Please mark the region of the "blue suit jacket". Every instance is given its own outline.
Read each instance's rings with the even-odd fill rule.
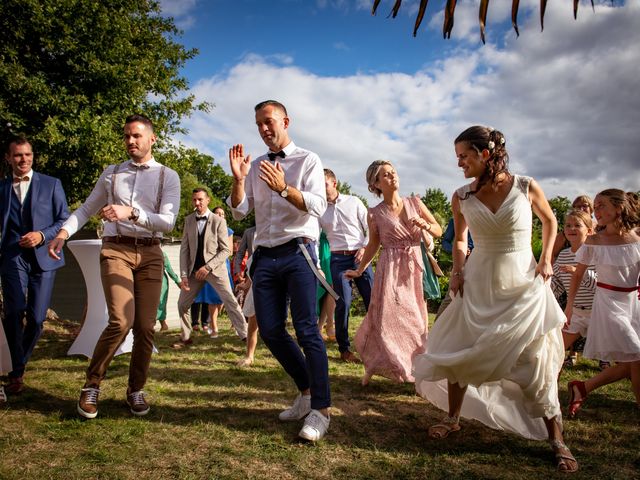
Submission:
[[[59,179],[46,175],[38,173],[34,171],[30,186],[31,204],[31,215],[33,222],[32,231],[40,231],[44,234],[45,240],[43,244],[35,248],[35,256],[40,268],[44,271],[53,270],[64,266],[64,258],[57,261],[48,256],[48,244],[57,234],[63,223],[69,216],[68,206],[62,185]],[[0,213],[2,217],[1,232],[6,231],[9,216],[12,188],[12,178],[10,176],[0,181]],[[5,234],[0,242],[0,256],[7,248]]]

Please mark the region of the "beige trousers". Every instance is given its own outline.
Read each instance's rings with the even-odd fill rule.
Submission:
[[[221,277],[209,273],[206,280],[217,292],[238,335],[242,339],[247,338],[247,323],[240,307],[230,285],[228,275]],[[192,332],[192,328],[189,310],[191,305],[199,292],[204,285],[205,280],[201,281],[197,280],[193,274],[188,278],[190,289],[187,291],[181,289],[178,301],[178,309],[181,320],[181,340],[185,341],[189,339]]]
[[[130,364],[128,385],[131,391],[141,390],[145,385],[151,358],[157,309],[159,304],[163,272],[163,255],[159,245],[146,246],[110,243],[106,241],[101,248],[100,261],[102,283],[109,316],[108,324],[98,340],[89,366],[87,370],[85,386],[94,385],[99,386],[117,349],[132,328],[134,336]]]

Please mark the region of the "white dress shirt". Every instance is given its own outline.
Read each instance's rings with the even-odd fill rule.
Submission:
[[[318,218],[324,213],[327,204],[326,199],[323,168],[319,157],[314,153],[296,146],[291,141],[283,150],[287,156],[277,159],[284,170],[286,183],[300,191],[303,197],[307,212],[301,211],[268,187],[267,183],[259,178],[260,172],[259,168],[261,160],[268,160],[268,155],[262,155],[252,162],[250,170],[245,180],[245,195],[236,208],[232,207],[230,196],[225,202],[230,206],[234,219],[239,220],[255,209],[256,225],[255,246],[274,247],[299,237],[307,237],[317,242],[319,235]]]
[[[325,233],[332,251],[357,250],[366,246],[368,242],[367,210],[363,203],[358,197],[339,193],[334,203],[328,202],[326,211],[320,219],[320,226]]]
[[[21,204],[23,204],[29,188],[33,177],[33,170],[31,170],[20,178],[27,177],[29,179],[25,181],[21,180],[20,182],[13,183],[13,188],[15,193]],[[13,178],[17,178],[15,174],[13,174]]]
[[[205,227],[210,214],[214,214],[208,209],[202,214],[204,215],[200,215],[196,212],[195,211],[196,217],[196,224],[199,236],[201,234]],[[198,221],[197,217],[205,217],[206,220],[202,221]]]
[[[114,199],[111,194],[113,173],[115,165],[108,166],[102,173],[90,195],[80,207],[72,213],[62,227],[71,235],[81,228],[91,216],[96,214],[105,206],[110,204],[123,205],[138,208],[140,213],[137,221],[124,220],[116,222],[105,222],[104,236],[118,236],[118,226],[120,235],[140,238],[149,237],[155,232],[154,236],[162,239],[162,232],[169,232],[173,229],[180,206],[180,180],[178,174],[170,168],[165,168],[163,189],[159,212],[156,213],[157,198],[159,187],[159,178],[162,165],[153,159],[145,163],[149,168],[140,168],[131,160],[121,163],[115,177]]]

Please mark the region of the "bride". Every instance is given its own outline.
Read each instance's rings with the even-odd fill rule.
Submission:
[[[554,274],[550,261],[557,223],[542,190],[533,179],[508,172],[508,157],[503,134],[487,127],[475,126],[463,131],[454,142],[458,163],[467,178],[473,178],[474,182],[457,190],[452,199],[455,234],[450,290],[455,299],[435,323],[427,343],[427,353],[417,356],[414,362],[416,389],[419,394],[449,414],[441,422],[428,428],[430,438],[443,438],[460,429],[459,417],[473,418],[493,428],[515,432],[527,438],[548,438],[556,457],[558,471],[577,472],[578,464],[563,441],[561,417],[556,380],[560,370],[564,352],[561,331],[565,318],[546,281]],[[535,261],[531,248],[532,209],[542,223],[543,247],[539,263]],[[465,264],[468,229],[473,236],[475,247]]]

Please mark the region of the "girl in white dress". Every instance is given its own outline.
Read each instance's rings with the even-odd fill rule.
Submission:
[[[547,281],[552,276],[551,253],[558,225],[542,190],[533,179],[509,174],[507,153],[503,134],[487,127],[476,126],[463,131],[455,141],[455,152],[465,177],[475,179],[472,183],[457,190],[452,199],[455,238],[450,286],[454,299],[435,324],[427,343],[427,353],[417,356],[413,365],[417,392],[443,410],[448,410],[448,416],[428,429],[430,438],[443,438],[460,429],[459,416],[474,418],[493,428],[511,431],[529,438],[549,438],[560,472],[575,472],[579,466],[563,441],[557,379],[564,353],[561,331],[565,318]],[[541,221],[543,247],[539,263],[535,261],[531,247],[532,209]],[[468,229],[474,238],[474,249],[466,262]]]
[[[640,300],[638,296],[640,271],[640,237],[637,230],[640,225],[640,202],[637,194],[616,189],[608,189],[598,194],[594,202],[596,217],[600,231],[589,239],[576,253],[577,266],[572,279],[565,312],[569,319],[573,314],[573,302],[586,269],[591,263],[596,266],[598,280],[588,335],[584,351],[584,357],[607,360],[618,363],[586,381],[569,381],[569,416],[575,415],[590,392],[601,386],[630,377],[637,404],[640,405]]]

